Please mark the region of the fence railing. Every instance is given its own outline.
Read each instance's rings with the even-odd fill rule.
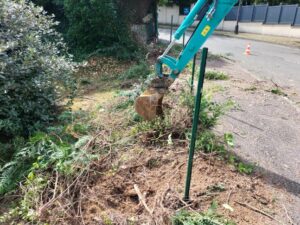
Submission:
[[[298,4],[293,5],[280,5],[276,6],[262,5],[249,5],[240,7],[239,18],[238,18],[240,22],[261,22],[265,24],[286,24],[294,26],[300,26],[300,8]],[[235,6],[229,13],[224,19],[228,21],[233,21],[237,20],[238,6]]]

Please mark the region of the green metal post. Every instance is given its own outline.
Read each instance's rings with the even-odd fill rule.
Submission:
[[[207,48],[203,48],[202,53],[201,65],[200,69],[200,73],[198,82],[196,98],[195,103],[195,108],[193,120],[192,133],[189,151],[188,165],[187,170],[186,183],[184,197],[184,201],[189,201],[190,199],[189,192],[190,194],[190,188],[192,173],[193,162],[195,145],[196,137],[197,133],[198,125],[200,110],[201,101],[202,95],[202,91],[204,80],[206,65],[207,56],[208,50]]]
[[[193,59],[192,71],[191,86],[191,94],[193,94],[194,82],[194,78],[196,65],[197,53],[196,53]]]

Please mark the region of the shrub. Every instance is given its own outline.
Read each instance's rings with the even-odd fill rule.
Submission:
[[[222,217],[222,216],[218,215],[216,211],[217,209],[217,202],[213,201],[210,207],[207,212],[204,213],[192,212],[184,210],[178,212],[171,218],[172,220],[172,225],[235,225],[235,223]]]
[[[28,136],[35,131],[43,128],[55,119],[60,100],[70,97],[74,90],[74,83],[71,75],[74,69],[74,65],[70,57],[66,52],[66,47],[61,37],[54,29],[56,24],[51,16],[47,16],[43,9],[25,1],[0,0],[0,75],[0,139],[16,136]]]
[[[287,96],[287,94],[282,91],[282,90],[277,87],[273,89],[271,89],[270,93],[271,91],[271,93],[276,95]]]
[[[220,116],[224,113],[225,109],[225,105],[223,105],[213,102],[208,95],[204,94],[202,97],[200,109],[200,127],[202,130],[209,129],[216,125],[217,122]],[[182,92],[180,96],[180,101],[181,105],[188,108],[193,112],[194,108],[195,98],[196,97],[187,92]]]
[[[129,58],[136,57],[137,50],[137,46],[132,37],[130,27],[128,23],[129,18],[122,1],[112,0],[99,0],[95,1],[89,0],[65,0],[64,4],[65,10],[65,14],[68,20],[68,24],[67,39],[76,56],[81,57],[88,54],[96,53],[115,56],[119,58]]]
[[[151,71],[150,70],[149,65],[145,62],[141,61],[143,62],[137,63],[139,64],[134,65],[131,67],[126,71],[122,74],[121,74],[120,78],[121,80],[136,79],[142,78],[143,79],[147,78],[147,75],[149,75]]]
[[[78,170],[79,165],[87,165],[94,156],[82,149],[91,138],[90,136],[83,136],[74,143],[75,144],[66,142],[60,139],[58,141],[56,135],[50,135],[43,133],[37,133],[31,137],[27,143],[23,146],[14,146],[16,150],[9,163],[0,168],[0,196],[14,189],[20,181],[24,180],[25,177],[32,178],[32,177],[36,171],[49,171],[54,170],[65,176],[75,174]]]

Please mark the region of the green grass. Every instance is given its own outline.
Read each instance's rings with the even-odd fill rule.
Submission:
[[[229,78],[230,77],[226,74],[222,72],[213,70],[214,71],[207,71],[205,75],[205,78],[208,80],[228,80]]]
[[[121,80],[138,79],[142,78],[143,79],[147,77],[148,74],[149,76],[150,70],[149,66],[145,61],[144,63],[143,61],[139,63],[130,67],[129,69],[122,74],[120,75],[119,79]]]
[[[287,94],[285,93],[280,89],[276,87],[276,88],[270,90],[271,93],[277,95],[283,96],[287,96]]]
[[[254,172],[255,166],[251,164],[247,163],[246,163],[241,160],[236,156],[232,154],[228,156],[228,160],[230,164],[234,166],[239,173],[250,175],[251,174]]]
[[[246,88],[243,90],[248,91],[256,91],[257,89],[257,87],[253,86]]]

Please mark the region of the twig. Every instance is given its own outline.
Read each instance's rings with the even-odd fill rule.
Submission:
[[[231,196],[233,192],[233,190],[231,190],[228,196],[226,203],[229,204]]]
[[[79,212],[82,224],[85,225],[86,224],[82,214],[82,207],[81,196],[79,198],[78,206],[79,204]],[[81,194],[82,196],[81,191],[80,189],[80,191],[80,196]]]
[[[160,206],[165,212],[165,206],[164,208],[163,202],[167,194],[170,190],[170,186],[168,183],[168,187],[161,196],[160,201]]]
[[[170,183],[173,178],[178,174],[180,168],[185,165],[185,161],[184,163],[182,163],[178,166],[177,167],[177,168],[173,170],[173,175],[169,178],[168,183]]]
[[[174,190],[175,195],[178,199],[179,201],[185,205],[185,207],[190,209],[191,211],[196,212],[192,207],[191,209],[191,206],[193,203],[188,204],[188,203],[183,200],[180,196],[179,193]]]
[[[74,180],[69,186],[56,197],[51,199],[51,200],[39,208],[39,213],[43,212],[44,209],[50,206],[54,202],[61,197],[67,192],[68,192],[71,187],[73,187],[74,183],[75,185],[76,183],[84,173],[85,171],[86,173],[86,170],[82,170],[82,171]]]
[[[180,211],[187,208],[189,208],[195,203],[190,203],[192,204],[188,204],[176,210],[176,212]]]
[[[145,199],[139,188],[137,184],[134,184],[134,188],[138,196],[140,201],[141,201],[145,208],[149,213],[152,217],[153,212],[153,210],[152,212],[146,203]]]
[[[56,195],[56,193],[58,185],[58,181],[59,175],[57,171],[56,172],[56,177],[54,189],[53,194],[52,200],[55,199]]]
[[[246,203],[242,203],[237,201],[234,201],[238,204],[242,206],[252,210],[265,216],[269,218],[278,222],[279,223],[284,225],[284,223],[283,222],[278,220],[269,214],[252,206]]]
[[[274,79],[271,79],[271,81],[275,86],[276,88],[280,88],[280,87],[277,83],[272,80]]]
[[[291,224],[294,225],[295,224],[291,217],[290,217],[286,208],[284,204],[282,204],[283,207],[285,211],[287,217]]]

